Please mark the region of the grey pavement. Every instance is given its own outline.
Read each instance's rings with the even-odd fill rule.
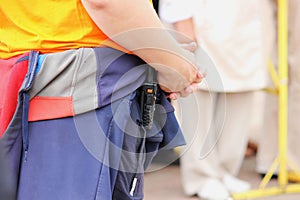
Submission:
[[[182,189],[181,184],[180,170],[178,165],[171,165],[167,166],[157,162],[151,165],[149,169],[156,169],[154,170],[149,170],[153,172],[146,173],[145,178],[145,200],[201,200],[197,197],[191,197],[185,196]],[[242,168],[238,177],[251,183],[252,189],[258,189],[258,185],[260,184],[261,180],[260,176],[255,172],[255,157],[245,158]],[[300,200],[300,190],[299,193],[278,195],[279,196],[271,196],[256,198],[254,199],[265,200]],[[279,186],[277,180],[271,180],[266,188]]]

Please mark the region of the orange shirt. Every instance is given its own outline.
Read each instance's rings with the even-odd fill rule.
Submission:
[[[33,0],[29,1],[21,0],[0,0],[0,58],[5,59],[21,54],[30,50],[36,50],[45,53],[56,52],[75,48],[86,47],[92,47],[99,46],[103,41],[109,39],[94,23],[87,13],[80,0],[65,0],[61,1],[57,0]],[[122,48],[112,42],[105,41],[106,46],[110,46],[118,49]]]

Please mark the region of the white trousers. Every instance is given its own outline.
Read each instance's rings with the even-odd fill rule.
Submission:
[[[182,124],[182,129],[187,141],[187,145],[182,149],[182,153],[180,161],[183,189],[187,195],[193,195],[197,193],[208,179],[213,178],[222,178],[226,173],[236,175],[239,171],[243,160],[248,138],[247,134],[251,124],[254,92],[230,93],[214,93],[202,91],[198,91],[188,97],[180,99],[178,103],[180,109],[179,117]]]

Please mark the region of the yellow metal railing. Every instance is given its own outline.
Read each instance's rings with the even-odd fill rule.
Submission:
[[[279,61],[278,66],[278,74],[270,62],[268,65],[270,73],[276,89],[274,93],[278,94],[278,142],[278,156],[273,163],[268,172],[262,181],[258,190],[251,190],[244,193],[234,194],[231,196],[235,199],[244,199],[257,198],[267,196],[284,194],[289,193],[300,193],[300,184],[288,184],[288,166],[292,167],[294,170],[298,170],[290,164],[287,158],[287,138],[288,128],[287,124],[288,120],[287,112],[288,100],[288,0],[278,0],[278,57]],[[267,185],[278,166],[278,176],[278,187],[266,188]]]

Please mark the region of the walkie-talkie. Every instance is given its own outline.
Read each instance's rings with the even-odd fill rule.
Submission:
[[[141,118],[141,125],[148,130],[152,128],[154,114],[156,97],[157,89],[157,74],[154,68],[153,68],[149,66],[147,70],[147,72],[146,79],[142,85],[139,90],[140,92],[140,98]]]

